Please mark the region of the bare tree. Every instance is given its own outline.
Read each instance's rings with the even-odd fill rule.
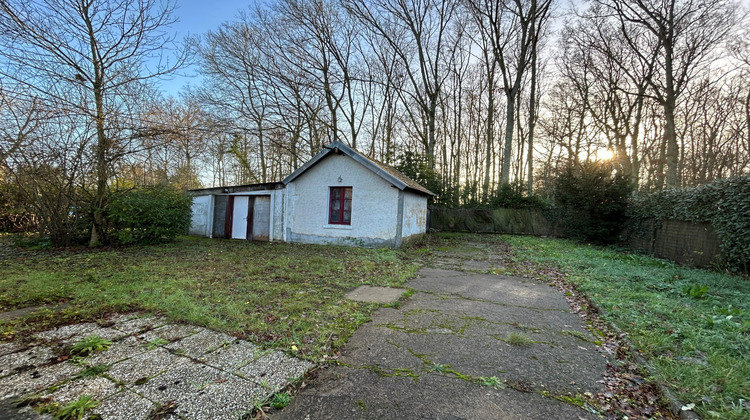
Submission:
[[[399,91],[404,102],[413,101],[417,106],[418,113],[413,113],[410,106],[405,107],[413,128],[418,134],[431,169],[435,167],[436,158],[435,154],[437,122],[440,97],[443,92],[443,85],[449,74],[446,68],[460,38],[451,32],[457,28],[451,25],[457,6],[456,0],[398,0],[394,1],[382,0],[371,1],[359,0],[342,0],[347,9],[363,23],[374,35],[383,38],[389,45],[397,58],[407,70],[404,76],[408,81],[409,91]]]
[[[666,168],[666,187],[680,186],[679,171],[679,145],[675,114],[681,95],[685,92],[696,73],[704,69],[716,56],[716,51],[726,39],[731,30],[735,28],[737,5],[729,0],[698,1],[694,0],[595,0],[613,13],[619,23],[620,33],[631,51],[639,55],[642,61],[651,61],[656,64],[654,75],[647,79],[649,91],[662,107],[665,121],[664,134]],[[650,35],[650,45],[645,49],[643,39],[634,38],[632,33],[640,33],[639,29],[646,30]],[[649,56],[653,50],[657,52],[655,59]]]
[[[172,22],[171,14],[173,3],[154,0],[126,0],[117,2],[98,0],[43,0],[33,1],[7,0],[0,2],[0,55],[7,64],[0,71],[3,77],[30,90],[43,101],[55,101],[67,112],[80,116],[82,125],[85,120],[92,121],[95,127],[96,139],[93,156],[92,228],[90,242],[92,246],[105,239],[107,222],[105,212],[114,165],[123,155],[121,145],[122,138],[133,138],[127,133],[134,130],[133,106],[143,92],[140,87],[146,81],[173,71],[183,62],[179,56],[171,63],[166,57],[176,46],[173,39],[162,30]]]
[[[516,120],[517,99],[535,48],[538,44],[537,36],[540,32],[541,27],[548,18],[552,0],[514,0],[510,1],[496,0],[473,0],[468,2],[478,26],[490,41],[493,56],[496,61],[501,73],[506,102],[505,135],[503,150],[503,161],[501,171],[501,184],[510,184],[510,173],[514,127]]]

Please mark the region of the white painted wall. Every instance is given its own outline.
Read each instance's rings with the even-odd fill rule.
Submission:
[[[286,240],[292,242],[321,243],[336,243],[358,245],[381,246],[392,245],[397,232],[398,189],[346,155],[329,155],[296,179],[287,185]],[[328,225],[329,186],[352,186],[352,206],[351,225]]]
[[[402,232],[402,238],[406,239],[411,236],[426,233],[427,217],[427,197],[423,195],[413,193],[409,191],[404,191],[404,202]]]
[[[189,234],[192,235],[210,237],[211,235],[212,221],[212,213],[213,201],[211,195],[193,197],[191,223]]]

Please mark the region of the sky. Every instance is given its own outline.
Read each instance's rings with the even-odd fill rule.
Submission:
[[[174,15],[179,21],[171,26],[171,31],[180,39],[190,36],[201,35],[208,31],[217,29],[222,23],[233,20],[239,10],[247,7],[253,0],[236,1],[226,0],[177,0],[176,8]],[[167,96],[177,96],[182,88],[187,85],[196,86],[200,84],[200,77],[196,73],[195,68],[187,68],[179,71],[177,75],[170,76],[170,80],[160,80],[161,91]]]

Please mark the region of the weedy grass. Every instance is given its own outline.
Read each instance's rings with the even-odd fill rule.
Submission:
[[[84,249],[31,251],[13,248],[6,235],[0,245],[0,312],[31,306],[64,302],[68,304],[61,312],[41,311],[20,319],[0,320],[0,331],[6,339],[70,322],[93,321],[111,312],[143,311],[163,314],[175,322],[192,323],[250,339],[268,347],[288,350],[295,346],[297,355],[317,360],[336,351],[377,306],[343,299],[345,292],[363,284],[378,286],[400,286],[416,272],[417,267],[405,252],[396,250],[278,243],[258,243],[189,237],[181,237],[174,243],[152,246],[92,250]]]
[[[91,396],[87,395],[83,395],[77,399],[79,400],[74,401],[59,409],[55,415],[56,418],[62,420],[78,420],[83,418],[86,412],[98,406],[100,403]]]
[[[750,300],[750,282],[748,278],[704,270],[682,267],[667,261],[620,250],[584,245],[572,241],[521,236],[504,236],[500,238],[512,246],[511,264],[521,273],[533,276],[539,268],[554,267],[601,309],[606,320],[626,332],[633,343],[655,369],[656,379],[670,387],[685,404],[695,404],[695,411],[704,418],[738,419],[750,417],[747,400],[750,396]],[[498,238],[486,238],[494,242]]]
[[[507,335],[505,340],[509,345],[520,347],[528,347],[534,344],[536,342],[526,335],[521,333],[512,332]]]

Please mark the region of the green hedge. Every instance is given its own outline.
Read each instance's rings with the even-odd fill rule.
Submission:
[[[689,188],[669,189],[656,193],[635,197],[629,209],[632,223],[636,224],[648,219],[663,220],[673,219],[686,221],[711,223],[721,241],[722,255],[728,267],[733,270],[748,272],[750,267],[750,175],[746,175],[727,179],[718,180],[702,186]]]
[[[173,240],[178,235],[185,234],[190,226],[192,198],[187,196],[178,190],[168,186],[156,186],[126,191],[118,194],[107,208],[108,218],[113,227],[112,239],[122,244],[150,244]]]

